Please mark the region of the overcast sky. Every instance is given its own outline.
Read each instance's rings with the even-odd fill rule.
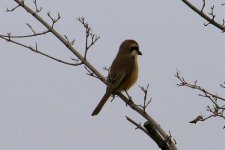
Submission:
[[[207,149],[220,150],[225,149],[224,119],[216,118],[195,124],[188,123],[201,113],[207,115],[206,107],[211,104],[209,100],[198,96],[199,92],[186,88],[175,86],[179,82],[174,76],[177,69],[187,81],[194,82],[196,79],[201,86],[224,97],[224,90],[218,86],[224,82],[224,34],[212,25],[206,27],[202,25],[205,21],[179,0],[168,1],[158,0],[153,1],[145,0],[125,0],[121,1],[87,0],[48,1],[40,0],[39,4],[43,7],[40,15],[50,22],[46,14],[49,10],[54,17],[59,12],[62,18],[54,28],[62,35],[67,35],[69,39],[76,39],[74,47],[83,54],[85,38],[85,31],[81,24],[75,18],[84,17],[91,26],[93,32],[102,38],[92,47],[88,54],[88,59],[105,77],[108,73],[102,69],[105,66],[109,67],[117,52],[122,41],[128,38],[134,39],[138,42],[143,55],[139,57],[139,78],[137,82],[129,92],[136,104],[143,104],[143,94],[138,85],[145,86],[149,83],[149,97],[153,100],[146,111],[157,121],[166,132],[170,132],[177,142],[177,148],[184,150]],[[0,61],[0,149],[118,149],[157,149],[157,145],[147,136],[126,120],[124,116],[128,116],[140,123],[145,123],[144,119],[128,107],[118,97],[112,102],[108,102],[98,116],[92,118],[91,113],[105,92],[105,85],[98,80],[87,76],[83,66],[77,67],[68,66],[51,60],[20,47],[6,42],[0,39],[1,54]],[[10,33],[17,35],[31,34],[30,30],[24,23],[30,23],[36,31],[43,31],[44,27],[21,8],[11,13],[5,13],[6,8],[11,8],[17,5],[11,0],[0,0],[0,34]],[[45,36],[37,37],[22,41],[32,46],[37,41],[39,49],[65,60],[69,60],[74,57],[55,37],[50,34]],[[224,5],[222,8],[218,3],[214,8],[218,18],[222,21]],[[209,5],[204,11],[210,11]]]

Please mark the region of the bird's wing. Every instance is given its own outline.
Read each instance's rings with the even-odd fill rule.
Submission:
[[[112,65],[108,76],[108,82],[110,87],[115,89],[122,83],[123,83],[124,79],[125,81],[128,76],[129,78],[129,76],[133,70],[135,66],[135,62],[133,56],[132,57],[128,56],[130,57],[125,57],[122,59],[121,60],[123,61],[116,61],[116,65],[114,62]],[[115,67],[116,66],[116,69]]]

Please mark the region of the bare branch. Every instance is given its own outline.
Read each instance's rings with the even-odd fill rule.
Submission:
[[[132,101],[132,98],[129,94],[127,90],[124,90],[129,100]],[[127,107],[127,104],[126,105]]]
[[[33,34],[37,34],[36,33],[32,26],[28,23],[25,24],[30,28],[33,33]]]
[[[213,19],[215,19],[214,8],[214,4],[211,8],[211,12],[208,14],[212,16],[212,21],[216,21]]]
[[[160,149],[161,148],[163,150],[172,150],[172,148],[167,144],[172,142],[173,143],[171,139],[172,137],[170,132],[169,131],[169,135],[167,139],[163,140],[162,139],[159,133],[157,132],[156,131],[149,121],[148,121],[144,123],[144,127],[142,127],[141,123],[138,123],[136,122],[132,119],[130,117],[126,116],[126,119],[137,127],[134,129],[139,129],[141,130],[156,142]]]
[[[74,38],[71,42],[65,34],[64,36],[66,40],[67,40],[68,44],[73,45],[75,43],[75,39]]]
[[[223,88],[225,88],[225,82],[222,84],[219,85]],[[223,86],[223,84],[224,84],[224,85]]]
[[[100,78],[101,81],[105,83],[107,83],[104,77],[103,77],[102,76],[100,72],[99,72],[86,60],[85,60],[83,56],[70,45],[68,45],[68,43],[66,39],[62,36],[53,28],[51,27],[54,25],[49,25],[45,20],[38,15],[38,13],[36,13],[26,5],[22,2],[19,0],[13,0],[17,3],[22,7],[35,18],[42,24],[52,33],[56,36],[55,37],[59,39],[73,54],[78,57],[78,59],[84,63],[93,73],[100,77],[102,77],[102,78]],[[58,13],[58,18],[60,18],[60,16]],[[51,19],[55,20],[53,18]],[[58,20],[57,18],[56,20]],[[52,21],[54,22],[56,21]]]
[[[22,3],[23,4],[24,4],[24,0],[21,0],[21,3],[21,4],[16,5],[18,6],[16,6],[10,9],[8,8],[7,7],[6,12],[12,12],[17,9],[17,8],[21,6]]]
[[[151,137],[147,130],[144,128],[142,126],[139,122],[139,124],[130,118],[131,117],[125,116],[127,120],[136,126],[135,130],[136,129],[140,129],[149,136]]]
[[[177,78],[180,80],[180,83],[176,85],[180,86],[184,86],[189,87],[193,89],[196,89],[202,92],[203,92],[206,97],[211,96],[213,98],[219,99],[223,101],[225,101],[225,98],[219,96],[215,94],[213,94],[207,91],[203,88],[201,86],[197,85],[197,79],[194,84],[191,84],[185,81],[183,77],[180,77],[179,73],[177,72],[175,76]]]
[[[161,148],[163,150],[172,150],[175,148],[170,146],[172,145],[170,144],[176,145],[176,142],[175,139],[173,143],[172,138],[170,131],[169,130],[169,134],[166,138],[162,139],[160,134],[156,131],[158,130],[155,130],[155,127],[151,122],[147,121],[144,124],[144,126],[148,132],[151,138],[156,142],[160,149]]]
[[[203,5],[201,11],[203,14],[203,10],[205,6],[205,0],[203,0]]]
[[[214,8],[214,4],[211,8],[211,12],[207,13],[213,18],[211,19],[213,23],[213,20],[215,23],[215,19]],[[204,23],[204,26],[207,26],[212,23],[210,22],[206,23]]]
[[[142,110],[144,109],[139,108],[138,105],[137,105],[132,101],[126,97],[121,93],[119,92],[114,93],[119,96],[122,100],[134,110],[147,120],[148,120],[148,124],[149,122],[153,128],[151,129],[155,131],[153,132],[157,132],[160,135],[159,138],[164,141],[164,140],[168,139],[168,135],[166,133],[156,121],[147,113]],[[177,150],[176,146],[174,142],[169,142],[169,147],[173,150]]]
[[[202,121],[203,120],[203,116],[201,115],[198,116],[193,120],[188,123],[194,123],[195,125],[198,121]]]
[[[195,124],[200,121],[202,121],[202,122],[213,117],[218,117],[218,116],[224,119],[225,119],[225,117],[222,115],[214,114],[208,115],[210,116],[204,117],[202,114],[198,116],[193,120],[188,123],[194,123]],[[223,109],[223,111],[224,111],[224,110]]]
[[[22,47],[24,47],[28,49],[29,49],[34,52],[42,55],[58,62],[69,65],[76,66],[81,64],[72,63],[64,61],[49,55],[45,53],[38,50],[38,47],[36,42],[35,47],[34,49],[32,46],[28,46],[26,45],[11,39],[10,36],[6,37],[4,37],[0,35],[0,39],[1,38],[9,42],[13,43]]]
[[[215,15],[213,11],[214,7],[213,5],[211,8],[211,12],[208,14],[213,17],[210,17],[204,13],[203,14],[203,10],[205,6],[205,1],[203,0],[203,5],[200,11],[198,8],[197,8],[187,0],[180,0],[182,1],[194,11],[197,13],[206,20],[208,21],[208,23],[204,23],[205,27],[206,26],[210,24],[214,25],[216,27],[224,32],[225,31],[225,27],[219,23],[215,21]]]
[[[91,33],[91,28],[87,22],[86,23],[84,17],[80,17],[76,19],[84,26],[84,27],[86,31],[85,47],[84,59],[86,59],[88,50],[98,41],[100,37],[95,34]],[[89,42],[89,39],[91,39],[91,42]]]
[[[84,66],[85,70],[89,73],[85,73],[88,75],[95,78],[99,79],[99,77],[94,74],[88,67]]]
[[[149,85],[149,83],[145,89],[144,87],[139,85],[139,86],[144,93],[144,102],[143,106],[141,105],[137,105],[140,107],[144,110],[145,113],[147,107],[150,103],[152,99],[151,97],[151,99],[147,101],[147,96]]]
[[[51,27],[53,28],[56,22],[57,23],[61,18],[61,17],[59,13],[58,14],[57,18],[53,18],[51,15],[50,10],[47,14],[48,16],[52,21],[52,26]]]
[[[42,8],[42,7],[39,8],[37,4],[37,0],[33,0],[34,6],[35,4],[36,13],[41,12]]]
[[[225,99],[225,98],[222,97],[217,95],[218,94],[213,94],[210,92],[209,92],[197,84],[197,79],[193,84],[186,82],[184,78],[179,75],[178,70],[175,76],[175,77],[179,79],[180,83],[176,85],[181,86],[183,86],[191,88],[197,90],[201,92],[201,94],[199,94],[199,96],[204,97],[210,100],[212,103],[213,104],[212,107],[209,106],[208,105],[206,110],[212,114],[206,117],[205,117],[202,115],[197,116],[194,120],[190,121],[190,123],[195,123],[195,124],[199,121],[204,121],[208,119],[213,117],[217,117],[225,119],[225,113],[224,115],[225,107],[225,103],[224,105]],[[221,104],[222,102],[222,106]],[[221,87],[221,84],[220,85]],[[223,85],[222,86],[223,88]],[[218,102],[219,101],[221,102]]]
[[[109,66],[109,68],[105,66],[104,68],[103,66],[103,70],[106,70],[109,74],[110,68]]]
[[[223,19],[222,24],[223,28],[225,25],[225,20]]]
[[[38,33],[26,35],[11,35],[11,33],[9,33],[6,35],[2,35],[0,34],[1,37],[4,37],[9,38],[9,34],[10,34],[10,38],[27,38],[37,36],[44,35],[50,32],[49,30],[45,30],[47,31],[43,31]]]

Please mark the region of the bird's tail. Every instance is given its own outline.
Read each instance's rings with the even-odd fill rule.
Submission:
[[[97,115],[101,110],[104,105],[112,93],[111,90],[107,90],[107,91],[97,106],[92,113],[92,116]]]

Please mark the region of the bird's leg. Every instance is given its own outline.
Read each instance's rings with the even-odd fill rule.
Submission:
[[[125,92],[130,102],[134,102],[132,100],[132,97],[128,94],[127,90],[124,89]],[[127,104],[126,103],[126,105],[127,105]]]
[[[112,96],[111,103],[115,98],[116,96],[113,92],[111,96]]]

